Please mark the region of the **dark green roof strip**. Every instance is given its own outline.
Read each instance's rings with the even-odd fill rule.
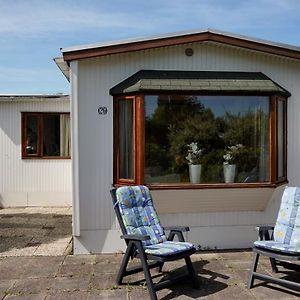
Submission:
[[[140,92],[155,92],[175,91],[182,92],[182,91],[193,92],[201,91],[214,92],[220,91],[229,92],[235,92],[239,91],[244,92],[278,93],[290,96],[290,93],[261,72],[231,72],[197,71],[168,71],[146,70],[141,70],[117,85],[110,90],[110,95],[116,95]]]

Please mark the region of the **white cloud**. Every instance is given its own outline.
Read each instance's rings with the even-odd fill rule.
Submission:
[[[139,25],[134,20],[134,18],[128,22],[129,15],[121,12],[113,12],[97,11],[82,5],[82,7],[76,6],[72,7],[64,6],[58,6],[53,2],[41,2],[42,4],[34,6],[34,1],[28,1],[16,6],[14,10],[10,7],[5,7],[2,10],[0,2],[0,34],[7,34],[20,35],[24,34],[35,35],[42,35],[46,33],[71,31],[73,32],[91,29],[94,30],[101,30],[109,28],[134,28]]]
[[[279,26],[283,23],[297,17],[300,6],[300,1],[294,0],[270,0],[236,1],[230,0],[226,1],[216,0],[207,1],[195,0],[159,0],[142,3],[136,0],[118,1],[114,0],[107,2],[105,7],[98,1],[53,1],[22,0],[6,1],[0,0],[0,35],[20,35],[41,36],[53,32],[73,32],[89,30],[98,31],[113,31],[119,30],[135,32],[163,32],[177,30],[181,28],[197,28],[214,27],[218,29],[230,30],[248,28],[262,28]]]
[[[170,17],[174,24],[179,23],[183,24],[187,22],[188,19],[194,21],[196,28],[200,24],[205,27],[214,27],[218,29],[229,29],[235,31],[238,29],[250,28],[276,28],[295,20],[299,21],[298,13],[300,9],[300,0],[254,0],[250,1],[240,0],[241,1],[231,0],[222,1],[220,0],[204,1],[192,0],[188,1],[178,0],[174,0],[172,6],[165,7],[161,14],[165,14],[169,13]]]

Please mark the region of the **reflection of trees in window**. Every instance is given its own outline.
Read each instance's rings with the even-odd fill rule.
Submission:
[[[146,181],[163,182],[188,182],[188,171],[186,157],[188,143],[197,142],[200,148],[204,149],[202,160],[202,183],[224,182],[222,169],[224,150],[226,146],[241,144],[245,146],[236,162],[238,166],[238,182],[246,181],[253,182],[267,181],[269,177],[268,170],[269,170],[268,121],[269,116],[268,97],[264,98],[258,106],[255,97],[249,100],[242,97],[238,100],[243,101],[243,107],[248,106],[247,110],[232,112],[230,105],[224,98],[223,106],[229,105],[228,109],[220,113],[221,108],[216,105],[202,104],[201,96],[167,95],[162,95],[155,97],[145,97],[146,112],[145,125],[146,138],[145,142],[145,173]]]
[[[167,174],[177,174],[177,180],[180,181],[179,176],[183,177],[181,181],[187,179],[186,163],[184,159],[187,150],[186,145],[190,142],[193,135],[198,131],[197,135],[201,135],[198,128],[195,123],[204,112],[204,106],[193,96],[181,96],[161,95],[156,98],[151,98],[146,100],[146,117],[145,121],[146,141],[145,153],[146,161],[146,167],[150,173],[154,176],[158,174],[163,176]],[[148,113],[149,107],[154,105],[152,101],[156,102],[155,110],[151,115]]]
[[[245,148],[241,150],[241,154],[237,157],[236,162],[239,172],[238,181],[244,182],[245,180],[258,182],[259,181],[268,181],[268,174],[269,145],[268,141],[269,135],[269,122],[268,124],[269,116],[268,106],[256,109],[250,106],[249,105],[249,110],[243,114],[240,113],[234,114],[226,112],[224,116],[217,119],[217,121],[220,125],[220,130],[223,132],[224,145],[231,145],[242,144]]]

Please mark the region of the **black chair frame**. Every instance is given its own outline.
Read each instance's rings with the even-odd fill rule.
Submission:
[[[121,238],[125,240],[127,246],[116,280],[117,285],[121,285],[124,277],[140,272],[144,272],[146,282],[151,300],[157,300],[156,291],[163,289],[172,285],[177,282],[187,279],[191,279],[194,288],[199,290],[200,284],[191,261],[190,256],[196,252],[195,248],[177,254],[165,256],[152,255],[146,254],[143,246],[142,241],[150,239],[150,237],[146,235],[137,235],[127,234],[119,209],[117,207],[116,189],[112,189],[111,193],[115,212],[123,234]],[[187,267],[188,273],[167,279],[154,284],[150,273],[150,269],[157,268],[158,272],[161,272],[165,262],[178,260],[179,259],[184,259]],[[164,227],[164,230],[170,230],[167,240],[172,241],[176,235],[180,242],[185,242],[183,232],[189,231],[189,227],[181,226],[175,226],[173,227]],[[127,268],[129,260],[135,258],[140,259],[141,265]]]
[[[252,265],[250,270],[250,274],[248,284],[249,289],[253,287],[254,283],[254,279],[258,279],[266,282],[280,285],[296,291],[300,291],[300,283],[284,279],[282,279],[271,276],[257,272],[257,268],[259,259],[261,255],[269,257],[273,273],[279,272],[277,266],[281,266],[287,269],[296,271],[300,272],[300,264],[290,263],[293,261],[300,261],[300,254],[290,254],[279,251],[270,250],[254,246],[253,249],[253,260]],[[261,240],[272,240],[274,227],[272,226],[263,226],[258,228],[259,232],[259,236]]]

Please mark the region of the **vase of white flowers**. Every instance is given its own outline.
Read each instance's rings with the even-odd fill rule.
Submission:
[[[189,165],[189,174],[190,182],[195,184],[200,183],[201,173],[201,165],[200,160],[203,150],[203,149],[198,148],[198,144],[196,142],[192,142],[192,143],[187,145],[188,149],[188,154],[186,157],[187,160]]]
[[[245,147],[241,144],[236,144],[238,145],[228,146],[226,151],[225,149],[225,154],[223,157],[225,161],[223,164],[223,170],[225,183],[233,183],[235,178],[236,172],[236,164],[235,162],[237,158],[240,153],[240,150],[244,148]]]

